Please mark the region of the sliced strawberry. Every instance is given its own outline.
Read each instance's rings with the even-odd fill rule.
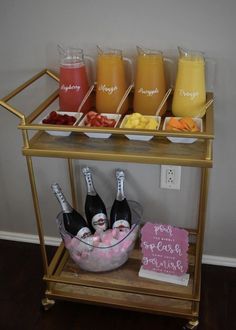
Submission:
[[[94,118],[90,121],[91,126],[100,127],[101,125],[99,121],[99,119],[98,121],[96,117]]]
[[[49,116],[51,120],[52,119],[56,119],[58,116],[56,112],[57,111],[52,111]]]
[[[109,127],[114,127],[116,123],[117,122],[113,119],[107,119],[107,121],[106,122]]]
[[[91,122],[95,117],[96,119],[96,115],[91,115],[90,117],[86,117],[86,121],[89,122]]]
[[[103,124],[104,126],[105,121],[106,123],[106,117],[105,119],[102,115],[100,120],[99,120],[102,126]]]
[[[93,111],[89,111],[87,114],[87,118],[90,119],[92,117],[96,116],[97,114],[97,112]]]
[[[46,124],[50,124],[50,120],[46,118],[42,120],[42,123]]]

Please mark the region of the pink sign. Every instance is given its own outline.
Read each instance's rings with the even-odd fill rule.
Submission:
[[[146,223],[143,227],[141,231],[142,236],[141,240],[141,244],[143,256],[142,260],[143,268],[148,270],[155,271],[161,273],[170,274],[180,276],[186,273],[188,268],[188,256],[187,252],[189,244],[188,243],[188,233],[186,230],[171,226],[171,225],[158,224]]]

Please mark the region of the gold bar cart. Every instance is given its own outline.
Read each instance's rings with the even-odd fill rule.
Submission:
[[[213,165],[212,152],[214,135],[213,118],[213,106],[208,110],[204,119],[204,129],[202,133],[173,132],[171,136],[192,137],[198,137],[197,141],[192,144],[173,144],[166,139],[167,133],[163,131],[142,131],[142,135],[154,134],[154,139],[148,142],[138,141],[131,141],[125,138],[123,134],[139,134],[140,130],[134,130],[115,128],[99,128],[69,127],[57,125],[42,125],[33,123],[37,118],[58,96],[58,89],[44,101],[27,117],[7,102],[36,81],[45,75],[57,81],[59,80],[56,74],[48,70],[44,70],[0,100],[0,105],[21,119],[18,127],[22,130],[24,144],[21,152],[26,158],[34,205],[37,226],[44,269],[44,280],[47,286],[45,297],[42,302],[45,309],[49,309],[57,298],[103,305],[113,307],[180,317],[189,320],[184,329],[195,329],[198,323],[201,281],[201,266],[207,201],[209,170]],[[45,246],[44,233],[33,166],[32,157],[55,157],[67,159],[73,205],[76,206],[76,193],[73,166],[73,159],[116,161],[150,164],[167,164],[200,168],[201,172],[198,219],[196,228],[188,230],[193,239],[189,249],[189,267],[190,279],[189,284],[185,287],[173,284],[139,278],[138,273],[141,263],[141,250],[137,247],[133,252],[127,263],[115,271],[97,274],[81,271],[69,257],[69,255],[62,242],[58,248],[52,260],[49,264]],[[100,139],[89,139],[82,133],[87,131],[112,133],[112,137],[106,140]],[[72,131],[71,136],[62,138],[48,135],[45,130]],[[35,131],[34,135],[29,139],[29,131]],[[208,100],[213,97],[212,93],[207,93]]]

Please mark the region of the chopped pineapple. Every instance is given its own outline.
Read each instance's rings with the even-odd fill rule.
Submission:
[[[157,119],[154,118],[149,116],[144,116],[139,113],[133,113],[133,114],[129,116],[125,124],[124,123],[124,128],[143,129],[148,129],[152,130],[156,129],[159,123],[158,123]]]

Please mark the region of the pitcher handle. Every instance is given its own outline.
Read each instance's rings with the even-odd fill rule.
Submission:
[[[214,92],[215,88],[216,72],[216,61],[214,58],[206,57],[205,58],[206,68],[205,72],[206,84],[206,90],[209,92]]]
[[[130,67],[130,84],[132,84],[134,80],[134,76],[133,63],[131,59],[127,57],[123,57],[123,60],[127,62]]]
[[[171,70],[169,70],[170,74],[170,88],[172,88],[173,90],[174,84],[174,62],[175,64],[174,60],[171,59],[167,57],[163,57],[164,62],[167,62],[171,64]]]
[[[84,57],[89,63],[90,61],[90,68],[87,68],[86,66],[87,73],[90,81],[90,85],[94,84],[95,82],[95,61],[93,57],[92,59],[92,57],[88,55],[84,55]]]

